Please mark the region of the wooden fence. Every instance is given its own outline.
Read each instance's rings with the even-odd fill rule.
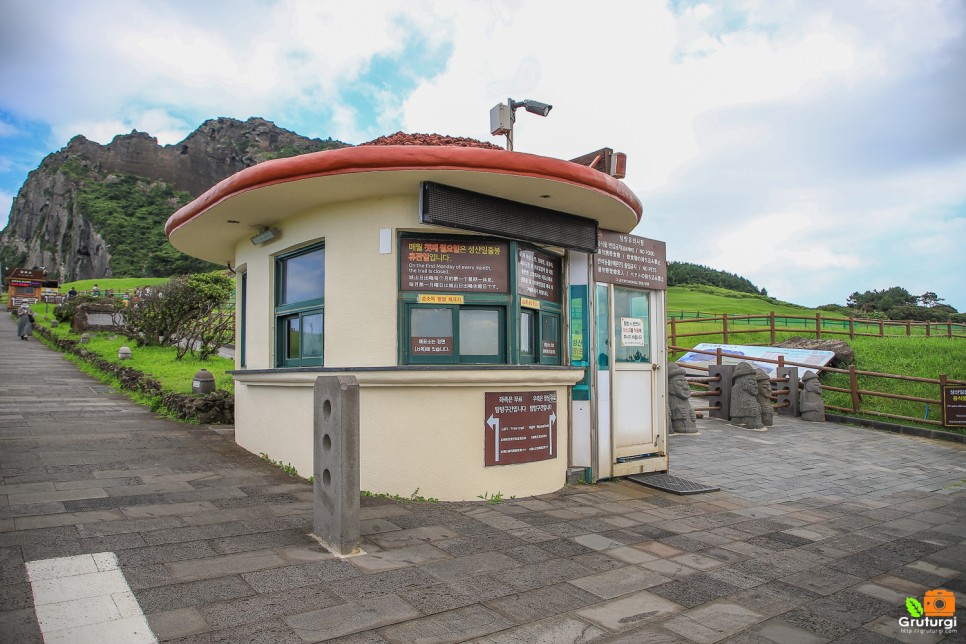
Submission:
[[[864,404],[866,397],[888,399],[922,403],[928,406],[933,404],[936,409],[941,409],[942,387],[948,385],[966,385],[966,380],[949,379],[946,374],[941,374],[936,378],[926,378],[859,370],[852,364],[848,369],[821,367],[821,373],[846,374],[848,377],[848,387],[841,387],[822,384],[823,396],[825,392],[840,392],[849,396],[850,405],[846,407],[826,403],[825,408],[853,415],[864,415],[908,421],[942,427],[942,421],[923,417],[916,417],[877,411]],[[912,396],[892,393],[860,387],[859,376],[865,379],[877,378],[934,385],[938,397]],[[716,356],[716,363],[720,365],[724,357],[747,360],[747,356],[729,353],[720,349],[706,351],[683,347],[669,345],[668,352],[692,352],[707,355]],[[785,366],[798,366],[803,374],[805,370],[820,371],[815,365],[787,361],[780,355],[777,360],[764,358],[754,358],[754,362],[761,362]],[[689,369],[706,370],[691,364],[681,364],[683,368]],[[702,387],[707,385],[696,385]]]
[[[722,344],[728,344],[732,336],[750,333],[770,333],[770,344],[775,344],[777,332],[792,332],[805,334],[820,339],[824,336],[845,335],[853,339],[858,336],[881,337],[900,335],[910,336],[966,338],[966,324],[951,322],[928,322],[877,320],[825,317],[820,312],[812,316],[799,316],[777,315],[773,311],[766,315],[759,314],[743,315],[713,314],[709,317],[679,319],[669,312],[669,342],[675,346],[680,338],[704,336],[722,336]],[[717,328],[691,332],[680,332],[680,326],[694,324],[713,325]]]

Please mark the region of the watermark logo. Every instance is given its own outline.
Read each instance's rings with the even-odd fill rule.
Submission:
[[[952,592],[944,589],[935,589],[925,593],[921,603],[917,598],[907,597],[905,605],[909,617],[902,616],[899,620],[902,634],[949,634],[957,632],[957,619],[955,613],[955,597]]]

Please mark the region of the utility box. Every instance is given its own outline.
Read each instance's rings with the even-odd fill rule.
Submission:
[[[492,108],[490,112],[490,127],[492,135],[506,135],[512,131],[512,120],[513,118],[512,111],[509,105],[501,103]]]

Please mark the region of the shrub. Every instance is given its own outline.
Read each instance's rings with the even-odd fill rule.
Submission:
[[[209,273],[174,278],[131,301],[124,311],[124,324],[121,332],[141,346],[184,346],[184,351],[178,351],[178,359],[182,358],[188,350],[193,350],[200,343],[206,357],[214,352],[217,348],[226,338],[226,325],[233,331],[233,325],[227,325],[224,320],[225,316],[217,313],[227,302],[233,290],[233,281],[222,273]]]

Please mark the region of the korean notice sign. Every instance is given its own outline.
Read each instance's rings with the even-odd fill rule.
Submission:
[[[484,463],[487,467],[491,466],[524,463],[556,458],[557,416],[557,396],[555,391],[538,391],[534,392],[485,392],[484,446],[485,454]]]

